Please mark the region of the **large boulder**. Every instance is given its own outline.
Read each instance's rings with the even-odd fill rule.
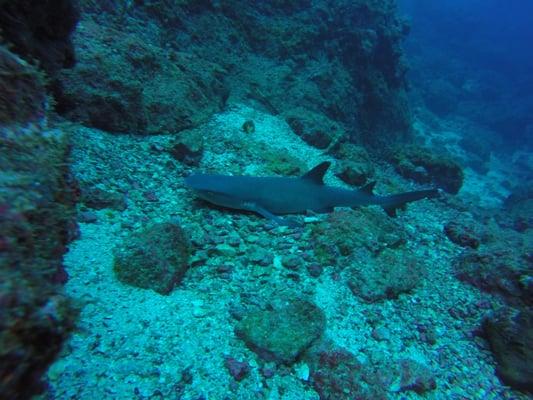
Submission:
[[[118,279],[124,283],[146,289],[151,289],[161,294],[169,294],[176,284],[180,282],[189,266],[190,244],[188,236],[177,222],[167,222],[155,224],[132,233],[114,250],[114,270]]]
[[[521,311],[510,309],[503,309],[486,317],[483,323],[484,334],[489,342],[493,353],[498,365],[497,373],[505,383],[517,389],[533,392],[533,311],[530,309],[525,309]]]
[[[403,250],[394,250],[386,249],[377,256],[377,257],[367,260],[364,265],[352,265],[348,268],[347,279],[347,283],[353,294],[365,301],[370,303],[388,299],[395,299],[401,294],[410,292],[419,285],[425,274],[425,270],[422,262],[408,252]]]
[[[143,133],[173,132],[195,126],[226,104],[246,103],[260,110],[302,122],[303,129],[298,131],[304,139],[320,148],[326,148],[339,136],[371,144],[388,145],[410,134],[410,115],[405,94],[405,67],[402,57],[401,42],[409,28],[397,15],[393,1],[341,0],[326,6],[306,0],[298,1],[249,2],[242,0],[221,2],[202,1],[154,2],[106,2],[82,1],[83,21],[74,39],[79,55],[79,67],[63,77],[70,109],[64,110],[67,116],[106,130]]]
[[[173,133],[196,126],[221,109],[224,93],[222,80],[224,72],[221,67],[192,53],[174,51],[170,52],[152,44],[145,42],[144,38],[132,32],[123,32],[99,25],[91,21],[87,21],[79,27],[73,39],[78,49],[79,60],[75,68],[62,73],[61,78],[65,87],[64,97],[66,106],[64,113],[67,117],[106,131],[142,134]]]
[[[243,339],[247,346],[265,360],[286,364],[291,364],[323,334],[326,321],[323,312],[316,306],[310,302],[299,300],[294,300],[282,307],[276,309],[258,310],[247,313],[238,324],[235,329],[238,336]]]
[[[466,250],[454,259],[453,264],[454,272],[457,278],[470,284],[486,292],[499,295],[511,304],[522,304],[531,305],[533,301],[533,261],[527,244],[514,243],[508,247],[496,242],[479,250]]]
[[[394,165],[397,172],[401,175],[422,184],[433,183],[447,192],[453,194],[457,194],[463,185],[464,175],[462,167],[454,160],[450,156],[436,153],[428,149],[415,146],[405,146],[407,147],[397,148],[391,155],[391,160]]]

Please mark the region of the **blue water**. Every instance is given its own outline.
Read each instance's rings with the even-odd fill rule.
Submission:
[[[506,150],[531,149],[533,142],[533,2],[525,0],[504,1],[500,0],[477,1],[471,0],[454,0],[442,2],[415,0],[399,0],[400,9],[411,22],[411,32],[404,44],[410,61],[413,85],[431,85],[431,81],[420,77],[445,80],[453,93],[442,93],[443,97],[449,96],[448,101],[456,104],[426,104],[441,112],[445,110],[470,118],[496,132],[502,140]],[[471,80],[476,87],[467,92],[461,90],[465,80]]]

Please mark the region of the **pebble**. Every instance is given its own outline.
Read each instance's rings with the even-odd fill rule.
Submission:
[[[216,254],[228,257],[234,257],[237,253],[236,249],[232,247],[227,244],[218,244],[214,249]]]

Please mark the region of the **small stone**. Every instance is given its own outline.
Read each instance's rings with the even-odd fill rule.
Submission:
[[[297,270],[302,263],[302,261],[300,257],[296,255],[287,255],[289,256],[284,256],[281,261],[283,266],[288,269],[295,270]]]
[[[98,220],[96,213],[91,211],[84,211],[80,213],[78,217],[79,222],[84,223],[96,223]]]
[[[310,276],[314,277],[315,278],[319,277],[322,273],[323,272],[323,268],[321,265],[313,263],[307,266],[307,270]]]
[[[226,355],[225,360],[225,365],[227,369],[230,374],[236,381],[240,381],[246,377],[249,373],[251,369],[250,365],[244,361],[239,361],[232,357]]]
[[[159,200],[156,194],[152,191],[145,191],[144,193],[143,191],[143,196],[147,201],[152,202],[158,202]]]
[[[261,373],[263,377],[268,378],[270,378],[274,376],[274,370],[273,368],[265,367],[261,369]]]
[[[390,339],[390,331],[385,327],[381,326],[374,329],[373,328],[372,334],[371,334],[373,338],[379,341],[386,341]]]
[[[227,240],[228,245],[232,246],[233,247],[237,247],[240,245],[241,241],[240,237],[236,235],[231,235]]]
[[[232,247],[227,244],[218,244],[215,248],[215,252],[216,254],[228,257],[234,257],[237,253],[236,249]]]
[[[126,210],[127,206],[126,201],[124,195],[120,193],[112,191],[108,191],[97,188],[90,188],[82,190],[81,201],[88,207],[94,209],[99,209],[108,208],[120,211]]]
[[[418,394],[422,394],[428,391],[434,390],[436,387],[436,381],[430,369],[426,366],[414,360],[408,359],[400,360],[400,391],[413,391]]]
[[[246,237],[246,241],[249,243],[254,243],[258,241],[259,237],[256,235],[250,235]]]
[[[300,379],[304,381],[308,381],[309,379],[310,373],[310,369],[307,363],[300,363],[302,364],[298,364],[295,368],[296,376]]]

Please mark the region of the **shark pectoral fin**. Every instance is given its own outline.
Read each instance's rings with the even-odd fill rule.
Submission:
[[[266,218],[275,222],[279,225],[284,226],[295,227],[295,224],[291,221],[286,220],[272,213],[266,209],[256,204],[250,204],[247,209],[248,209],[257,213]]]

